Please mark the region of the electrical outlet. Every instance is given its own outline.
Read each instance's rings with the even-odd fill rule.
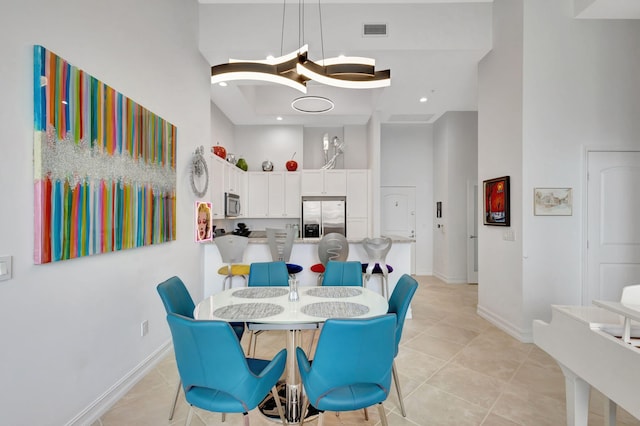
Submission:
[[[141,332],[141,336],[143,337],[148,334],[148,329],[149,331],[148,324],[148,320],[144,320],[141,324],[140,330]]]

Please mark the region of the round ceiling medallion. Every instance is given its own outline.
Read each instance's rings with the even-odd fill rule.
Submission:
[[[304,113],[313,114],[325,113],[331,111],[335,106],[333,102],[329,99],[324,97],[314,96],[304,96],[294,99],[291,104],[291,105],[294,110]]]

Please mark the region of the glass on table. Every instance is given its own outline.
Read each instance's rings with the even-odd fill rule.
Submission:
[[[298,301],[299,298],[298,293],[298,279],[291,277],[290,277],[288,281],[289,287],[289,298],[288,296],[289,301]]]

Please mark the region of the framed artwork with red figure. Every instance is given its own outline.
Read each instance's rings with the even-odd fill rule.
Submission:
[[[484,181],[484,224],[496,226],[510,226],[510,217],[509,176],[505,176]]]

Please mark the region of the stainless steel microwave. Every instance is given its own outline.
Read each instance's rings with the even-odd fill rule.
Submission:
[[[239,195],[231,193],[225,193],[225,217],[235,217],[240,216],[241,212],[241,206],[240,199]]]

